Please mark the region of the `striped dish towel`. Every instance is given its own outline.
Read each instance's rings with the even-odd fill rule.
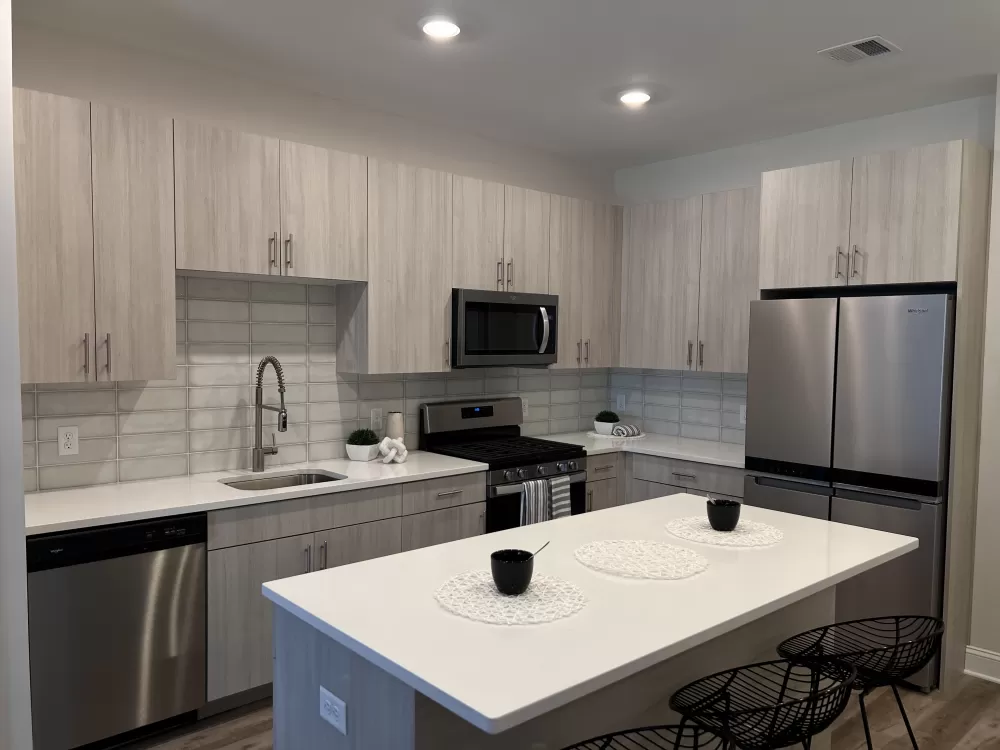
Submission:
[[[548,481],[551,498],[551,518],[556,519],[570,516],[571,512],[570,481],[569,476],[556,476]]]
[[[550,491],[548,480],[531,480],[523,483],[523,490],[521,496],[520,525],[525,526],[550,520],[552,515]]]
[[[641,432],[639,428],[634,425],[626,424],[617,424],[612,431],[613,436],[622,437],[633,437],[638,436]]]

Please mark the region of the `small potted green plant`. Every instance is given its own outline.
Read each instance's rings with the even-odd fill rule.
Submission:
[[[594,428],[595,432],[601,435],[612,435],[615,425],[619,423],[619,417],[614,411],[603,410],[596,415],[594,421]]]
[[[348,455],[351,460],[366,462],[375,459],[379,454],[379,441],[375,432],[370,429],[362,428],[352,432],[347,441],[347,451]]]

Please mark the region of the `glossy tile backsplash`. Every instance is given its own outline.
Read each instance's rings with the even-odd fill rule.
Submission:
[[[509,368],[385,376],[350,376],[336,373],[335,337],[336,331],[335,287],[195,277],[177,277],[177,379],[164,381],[24,386],[22,390],[25,490],[75,487],[249,467],[253,420],[253,380],[258,360],[267,353],[279,357],[285,373],[288,432],[276,433],[274,413],[265,412],[265,439],[274,432],[280,454],[266,459],[269,466],[345,456],[345,438],[360,425],[367,425],[371,408],[405,412],[407,445],[416,448],[417,412],[420,402],[489,394],[521,396],[529,406],[522,432],[535,435],[588,429],[595,414],[608,406],[609,370],[544,370]],[[56,438],[58,426],[79,426],[79,455],[59,457]],[[265,402],[278,403],[274,371],[268,368],[265,379]]]

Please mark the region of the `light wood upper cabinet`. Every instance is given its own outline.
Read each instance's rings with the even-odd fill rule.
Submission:
[[[748,362],[750,302],[759,297],[758,264],[759,221],[760,209],[758,188],[749,188],[705,195],[703,201],[699,306],[698,345],[698,369],[716,372],[746,372]]]
[[[503,254],[504,220],[504,185],[467,177],[453,176],[453,241],[454,245],[453,286],[459,288],[490,290],[502,290],[505,286],[505,270]]]
[[[367,281],[367,157],[282,140],[280,144],[280,173],[281,271],[284,275],[308,278]]]
[[[174,126],[176,211],[176,265],[178,269],[253,274],[277,274],[281,271],[277,238],[280,230],[279,201],[279,143],[277,139],[229,130],[191,121],[177,120]]]
[[[760,233],[760,289],[792,287],[842,285],[847,283],[852,172],[852,160],[848,159],[768,172],[762,174]]]
[[[507,290],[528,293],[549,293],[550,229],[551,203],[555,198],[549,194],[524,188],[505,186],[505,200],[503,250],[504,263],[503,278]]]
[[[379,373],[438,372],[449,370],[451,314],[450,306],[452,255],[452,176],[446,173],[373,159],[368,159],[369,283],[353,300],[350,290],[344,296],[344,305],[338,298],[338,322],[343,309],[350,318],[352,307],[355,315],[350,330],[338,331],[338,360],[342,345],[350,346],[353,342],[363,344],[363,356],[352,353],[345,364],[362,372]]]
[[[667,206],[663,204],[644,204],[624,208],[622,251],[622,290],[620,320],[620,343],[619,362],[622,367],[643,368],[649,314],[644,306],[645,272],[647,260],[662,248],[664,236],[667,230]]]
[[[850,282],[870,284],[939,281],[956,281],[957,275],[959,220],[962,182],[963,142],[955,141],[854,158],[850,240]]]
[[[618,361],[621,279],[621,257],[622,207],[596,203],[593,209],[593,241],[589,248],[592,254],[583,262],[584,290],[583,319],[584,353],[583,367],[615,367]]]
[[[95,379],[94,320],[94,231],[92,207],[90,102],[14,88],[13,109],[15,210],[19,307],[21,376],[23,382],[83,382]]]
[[[176,333],[175,314],[174,213],[172,120],[145,116],[130,110],[93,103],[91,114],[93,145],[93,221],[97,350],[96,373],[99,380],[158,380],[175,378]]]
[[[583,324],[585,299],[584,278],[584,264],[593,254],[593,204],[589,201],[562,196],[551,196],[550,227],[549,293],[558,296],[558,326],[557,363],[551,366],[554,369],[583,367]]]

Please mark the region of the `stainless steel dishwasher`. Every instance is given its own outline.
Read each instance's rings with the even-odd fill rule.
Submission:
[[[198,514],[32,537],[27,540],[28,594],[32,715],[35,750],[67,750],[182,716],[205,705],[206,692],[206,515]]]

